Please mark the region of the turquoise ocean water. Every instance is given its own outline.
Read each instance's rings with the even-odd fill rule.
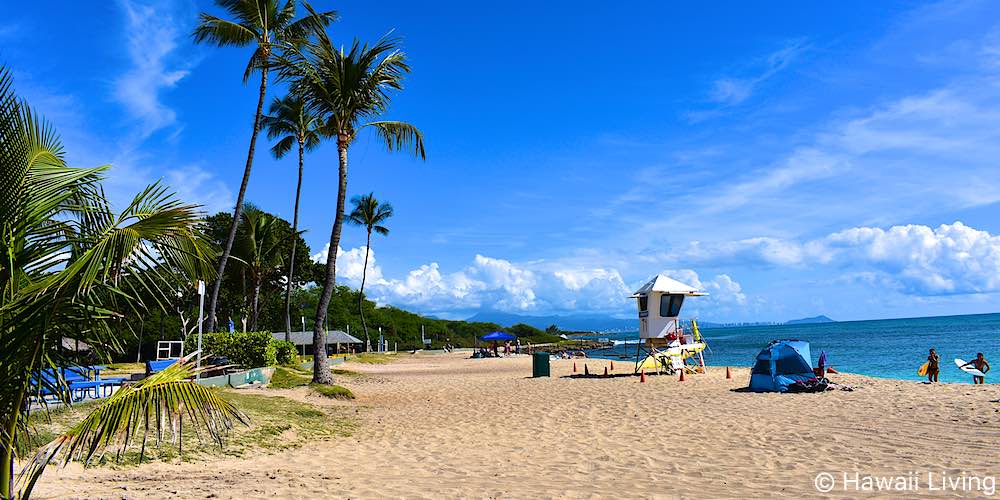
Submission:
[[[716,328],[703,328],[702,332],[709,345],[706,355],[706,365],[750,366],[756,355],[771,339],[794,339],[810,341],[813,366],[822,350],[826,352],[828,365],[842,371],[878,377],[911,380],[925,380],[915,372],[926,359],[929,347],[936,348],[942,359],[940,381],[971,383],[971,376],[956,367],[953,361],[956,357],[968,361],[981,351],[994,369],[986,378],[987,383],[1000,383],[1000,314],[841,322],[822,324]],[[638,331],[619,333],[586,335],[579,338],[606,338],[620,342],[614,348],[591,351],[590,356],[615,359],[634,358],[636,349],[634,342],[638,337]]]

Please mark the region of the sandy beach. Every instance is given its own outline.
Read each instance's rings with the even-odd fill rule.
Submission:
[[[142,498],[370,498],[375,497],[468,498],[703,498],[836,496],[857,498],[861,493],[840,484],[843,473],[880,476],[918,474],[917,489],[900,495],[908,497],[941,495],[982,496],[982,492],[933,491],[926,476],[1000,475],[1000,419],[997,386],[937,385],[836,374],[834,381],[855,386],[855,390],[800,395],[756,394],[733,391],[747,384],[748,369],[736,369],[730,381],[721,367],[680,382],[674,377],[650,376],[644,385],[637,377],[572,378],[573,360],[552,361],[553,378],[531,379],[531,358],[465,359],[465,352],[442,355],[399,355],[399,361],[382,365],[346,364],[342,367],[370,375],[347,384],[359,398],[353,402],[323,402],[357,407],[358,428],[352,435],[252,459],[220,459],[199,463],[150,464],[118,470],[50,467],[36,490],[37,497]],[[838,482],[830,494],[820,495],[813,480],[821,472],[831,473]],[[603,373],[608,360],[577,360],[581,373],[585,362],[592,373]],[[617,361],[613,374],[628,373],[630,365]],[[306,398],[306,389],[282,393],[294,398]]]

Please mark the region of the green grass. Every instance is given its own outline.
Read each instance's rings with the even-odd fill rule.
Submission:
[[[145,363],[124,362],[122,363],[114,363],[107,365],[107,370],[102,371],[102,377],[126,375],[133,373],[145,373]]]
[[[308,385],[311,379],[311,375],[307,371],[297,367],[276,367],[273,375],[269,384],[269,388],[278,389],[288,389]]]
[[[316,440],[349,436],[356,426],[352,411],[342,407],[323,407],[282,397],[248,393],[241,391],[225,390],[220,393],[250,418],[250,427],[238,423],[228,434],[223,447],[205,437],[200,440],[195,429],[185,418],[180,451],[177,443],[163,442],[157,446],[154,431],[150,430],[143,461],[201,461],[223,456],[246,457],[259,453],[270,453],[297,447]],[[31,417],[36,435],[28,445],[31,451],[50,441],[76,424],[94,407],[95,402],[54,410],[47,419],[40,415]],[[92,464],[100,466],[130,466],[139,463],[139,446],[132,446],[124,453],[121,462],[115,462],[113,451],[105,457],[93,460]],[[137,444],[142,444],[140,434]]]
[[[350,361],[367,364],[387,364],[395,359],[394,355],[382,353],[361,353],[356,356],[351,358]]]
[[[328,398],[341,399],[355,399],[355,396],[352,391],[342,386],[336,385],[310,384],[311,389],[318,394]]]

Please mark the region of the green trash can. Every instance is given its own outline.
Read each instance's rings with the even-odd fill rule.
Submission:
[[[550,355],[546,352],[537,352],[532,354],[532,361],[533,377],[550,377]]]

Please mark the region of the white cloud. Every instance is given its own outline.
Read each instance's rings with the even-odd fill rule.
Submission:
[[[448,273],[442,272],[438,263],[423,264],[399,279],[385,277],[372,251],[369,255],[368,278],[365,295],[381,304],[387,304],[444,317],[463,317],[480,310],[496,310],[519,314],[569,314],[578,313],[618,315],[629,314],[634,306],[629,296],[641,283],[626,284],[618,270],[565,265],[558,262],[538,262],[518,264],[506,260],[477,255],[469,265],[459,271]],[[727,274],[718,274],[710,279],[702,279],[696,271],[689,269],[666,270],[664,273],[709,293],[708,297],[690,301],[689,314],[717,318],[740,316],[748,310],[755,310],[761,301],[747,297],[740,284]],[[338,250],[338,282],[357,288],[360,283],[365,247],[346,250]],[[325,262],[329,247],[313,255],[313,261]]]
[[[205,212],[212,214],[222,211],[230,211],[234,209],[235,199],[229,187],[215,176],[212,172],[196,164],[191,164],[179,168],[167,170],[163,178],[164,182],[176,192],[179,199],[185,202],[202,205]]]
[[[888,229],[861,227],[838,232],[827,237],[825,243],[838,262],[864,261],[886,274],[898,284],[904,292],[916,294],[964,294],[1000,291],[1000,236],[965,226],[961,221],[932,228],[921,225],[894,226]]]
[[[732,106],[740,104],[750,97],[757,86],[787,67],[797,57],[805,50],[805,45],[800,39],[789,43],[780,49],[755,62],[757,73],[751,76],[743,77],[723,77],[716,80],[710,93],[710,100],[723,105]]]
[[[438,263],[425,264],[411,270],[402,278],[386,278],[379,266],[375,254],[370,252],[365,294],[382,304],[391,304],[424,312],[454,316],[456,311],[496,310],[515,313],[534,314],[566,313],[577,312],[619,314],[628,310],[631,289],[627,287],[618,271],[598,268],[582,268],[556,265],[554,269],[537,263],[525,265],[513,263],[507,260],[478,255],[463,269],[449,273],[442,272]],[[338,251],[338,282],[355,287],[360,285],[365,248]],[[326,262],[329,245],[324,250],[313,255],[313,261]]]
[[[141,136],[146,137],[158,130],[176,124],[176,112],[161,102],[160,95],[162,90],[173,88],[181,79],[188,75],[188,70],[179,68],[171,64],[171,56],[177,46],[177,40],[180,35],[176,19],[165,5],[143,4],[133,0],[119,0],[126,17],[126,47],[132,67],[115,81],[115,97],[123,104],[130,115],[141,124]]]
[[[750,300],[743,290],[742,285],[734,280],[728,274],[719,274],[710,279],[702,279],[697,272],[691,269],[681,269],[677,270],[666,270],[661,273],[703,291],[708,292],[709,296],[685,301],[684,313],[693,317],[714,318],[712,319],[731,317],[745,312],[748,307],[758,307],[760,300]]]
[[[877,227],[857,227],[839,231],[817,239],[804,241],[758,238],[715,244],[694,243],[679,254],[682,261],[716,265],[757,263],[776,266],[811,267],[819,265],[830,265],[857,280],[881,288],[889,288],[913,295],[968,294],[1000,292],[1000,236],[956,222],[934,228],[923,225],[898,225],[884,229]]]

